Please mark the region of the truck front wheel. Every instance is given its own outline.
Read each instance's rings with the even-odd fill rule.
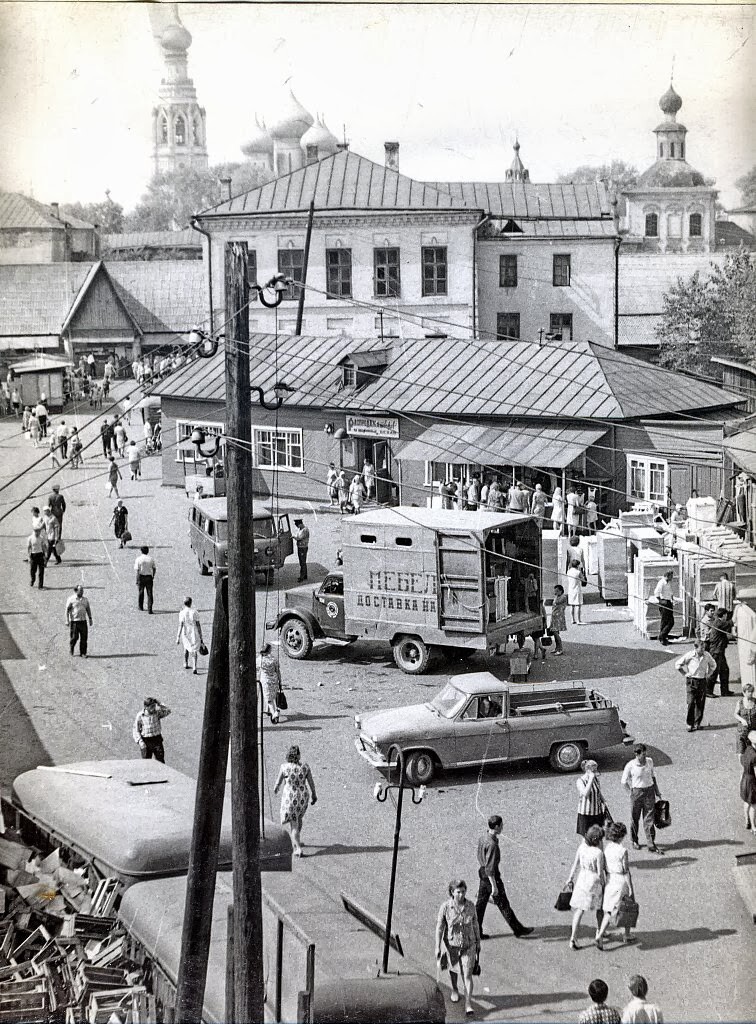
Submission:
[[[401,637],[393,644],[393,654],[396,665],[404,672],[408,674],[423,674],[426,670],[431,656],[431,648],[418,638],[414,637]]]
[[[305,623],[298,619],[288,619],[281,628],[280,635],[281,644],[288,657],[299,660],[305,659],[310,655],[313,645],[313,639]]]
[[[584,753],[583,746],[578,742],[572,741],[556,745],[552,748],[549,758],[550,764],[553,769],[560,772],[567,773],[578,770],[584,757]]]
[[[406,776],[411,785],[425,785],[431,781],[435,773],[435,764],[433,756],[428,751],[416,751],[408,756],[406,764]]]

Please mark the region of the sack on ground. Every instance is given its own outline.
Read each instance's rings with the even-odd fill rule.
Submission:
[[[276,694],[276,705],[279,710],[284,710],[284,711],[288,709],[288,702],[285,693],[279,689]]]
[[[622,896],[616,908],[612,915],[612,922],[614,926],[621,928],[632,928],[636,926],[639,914],[639,907],[634,898],[624,893]]]
[[[124,543],[129,543],[132,539],[132,534],[127,530],[122,534],[121,539]]]
[[[568,911],[571,909],[570,905],[573,889],[572,884],[567,884],[559,893],[555,905],[555,909],[558,911]]]
[[[655,801],[654,810],[654,823],[656,828],[662,829],[670,826],[672,822],[669,801],[659,799]]]

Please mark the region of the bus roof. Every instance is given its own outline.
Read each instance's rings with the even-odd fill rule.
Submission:
[[[217,521],[227,521],[227,501],[226,496],[198,499],[194,502],[202,512],[205,515],[210,519]],[[257,506],[253,508],[252,516],[254,520],[269,519],[273,517],[271,510]]]

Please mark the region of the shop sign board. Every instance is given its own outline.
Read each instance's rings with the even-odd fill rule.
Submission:
[[[350,437],[358,437],[399,440],[399,419],[392,417],[378,417],[363,415],[347,415],[346,420],[346,430]]]

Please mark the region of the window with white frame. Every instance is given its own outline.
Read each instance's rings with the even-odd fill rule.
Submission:
[[[668,477],[668,464],[666,460],[653,459],[641,456],[627,455],[627,493],[630,498],[641,501],[648,501],[666,505],[667,499]]]
[[[435,484],[452,482],[464,483],[476,469],[475,465],[464,463],[450,463],[425,461],[425,486],[434,486]]]
[[[303,472],[303,451],[302,430],[297,428],[283,428],[253,427],[253,438],[255,466],[259,469],[276,469],[295,472]]]
[[[198,453],[195,445],[191,443],[191,436],[194,430],[198,428],[205,431],[208,447],[211,443],[210,439],[223,434],[225,425],[216,421],[198,421],[176,420],[176,461],[187,464],[187,468],[190,468],[190,464],[205,464],[205,458]],[[222,440],[218,455],[222,458],[225,441]]]

